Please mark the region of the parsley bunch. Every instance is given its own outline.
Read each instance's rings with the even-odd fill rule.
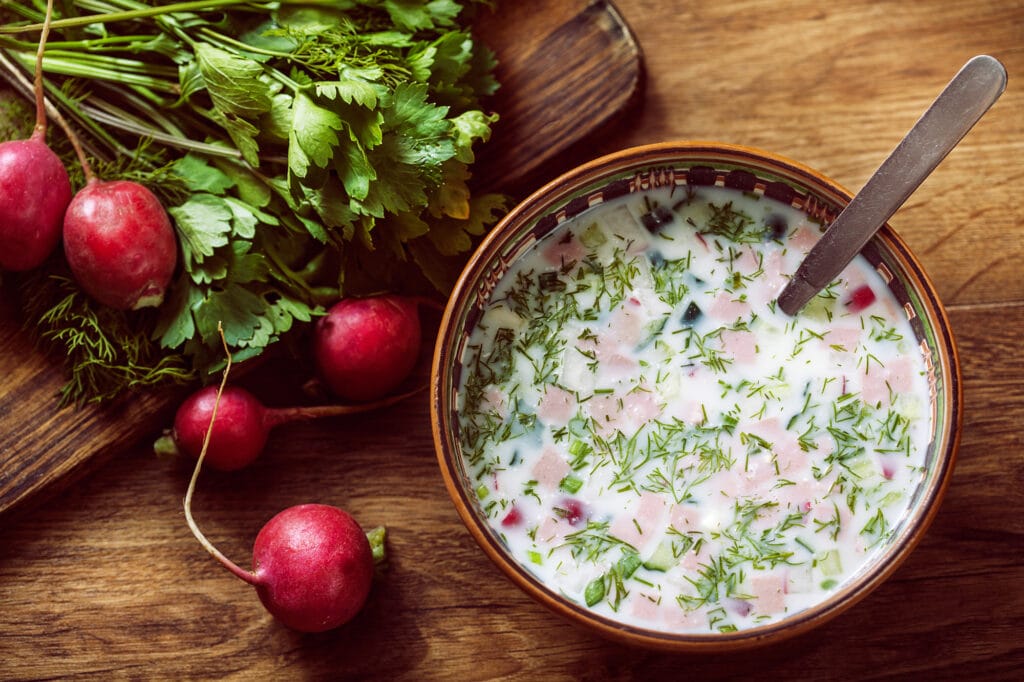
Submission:
[[[218,321],[236,361],[252,357],[304,326],[342,295],[380,290],[447,292],[474,240],[494,222],[506,205],[503,196],[472,194],[469,184],[475,144],[486,141],[497,116],[484,112],[480,100],[495,91],[494,56],[469,33],[464,4],[451,0],[320,0],[265,2],[210,0],[166,4],[128,0],[68,0],[53,23],[44,64],[50,98],[81,133],[100,176],[142,181],[162,198],[180,239],[181,267],[163,305],[153,313],[112,313],[76,291],[60,258],[25,280],[27,314],[41,336],[67,354],[71,372],[66,400],[104,400],[132,386],[187,380],[217,369],[222,357]],[[7,5],[0,13],[0,57],[29,71],[35,50],[33,26],[42,19],[43,1]]]

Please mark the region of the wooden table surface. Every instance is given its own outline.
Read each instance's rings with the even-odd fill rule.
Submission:
[[[1017,0],[882,2],[619,0],[618,6],[643,48],[647,73],[643,102],[614,131],[578,153],[579,160],[634,144],[675,139],[713,139],[760,147],[804,162],[856,190],[962,64],[974,54],[989,53],[1005,63],[1011,82],[1002,99],[890,222],[922,259],[948,309],[960,347],[966,403],[963,437],[956,471],[940,511],[923,541],[893,577],[848,613],[797,639],[731,655],[673,655],[625,648],[577,629],[530,600],[499,574],[463,528],[443,487],[433,450],[425,395],[366,417],[335,419],[282,428],[273,434],[267,455],[244,473],[231,476],[203,473],[195,503],[196,517],[210,538],[239,563],[247,563],[254,534],[268,517],[291,504],[320,500],[348,508],[366,526],[387,525],[391,559],[360,616],[336,632],[313,636],[291,633],[268,617],[250,588],[216,565],[191,537],[180,507],[189,472],[182,465],[153,458],[148,441],[125,451],[60,496],[6,521],[0,532],[0,679],[363,679],[408,680],[565,679],[1021,679],[1024,674],[1024,482],[1024,366],[1019,349],[1024,332],[1024,199],[1024,39],[1024,2]]]

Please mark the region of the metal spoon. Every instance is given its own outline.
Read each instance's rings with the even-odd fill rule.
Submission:
[[[857,254],[869,239],[897,210],[995,102],[1006,88],[1007,73],[999,61],[985,54],[971,58],[961,69],[857,194],[832,223],[819,241],[806,256],[778,298],[778,306],[789,315],[794,315],[814,296],[834,279]]]

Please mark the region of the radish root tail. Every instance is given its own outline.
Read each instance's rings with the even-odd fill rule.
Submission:
[[[222,324],[218,321],[218,329],[226,355],[226,363],[218,390],[216,394],[209,425],[205,434],[202,447],[196,462],[184,500],[184,512],[187,523],[192,533],[202,546],[228,570],[244,581],[255,586],[258,582],[255,574],[240,567],[225,556],[209,541],[199,528],[194,519],[191,510],[191,504],[198,478],[210,441],[221,396],[226,385],[232,362],[232,358],[225,339]]]

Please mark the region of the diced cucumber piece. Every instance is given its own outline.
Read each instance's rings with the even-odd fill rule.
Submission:
[[[589,249],[593,249],[600,246],[606,242],[607,238],[597,223],[595,221],[583,231],[579,238],[581,243]]]
[[[878,505],[881,508],[885,508],[901,500],[903,496],[899,491],[891,491],[884,496],[880,501]]]
[[[654,551],[643,564],[646,569],[657,571],[667,571],[678,563],[678,559],[675,557],[671,540],[664,538]]]
[[[840,575],[842,571],[840,558],[838,550],[830,550],[825,552],[815,560],[815,564],[821,571],[824,576],[835,576]]]
[[[851,473],[861,480],[871,477],[877,473],[877,466],[867,457],[860,457],[846,466]]]
[[[602,600],[605,595],[605,584],[604,577],[602,576],[590,582],[585,589],[584,598],[587,606],[593,606]]]
[[[563,490],[571,494],[577,493],[583,485],[583,481],[579,478],[571,474],[564,477],[558,486]]]
[[[623,579],[631,577],[642,564],[640,557],[636,552],[628,551],[622,555],[617,564],[619,572]]]
[[[568,450],[571,456],[576,457],[588,455],[593,449],[589,444],[581,440],[573,439],[570,443]]]

